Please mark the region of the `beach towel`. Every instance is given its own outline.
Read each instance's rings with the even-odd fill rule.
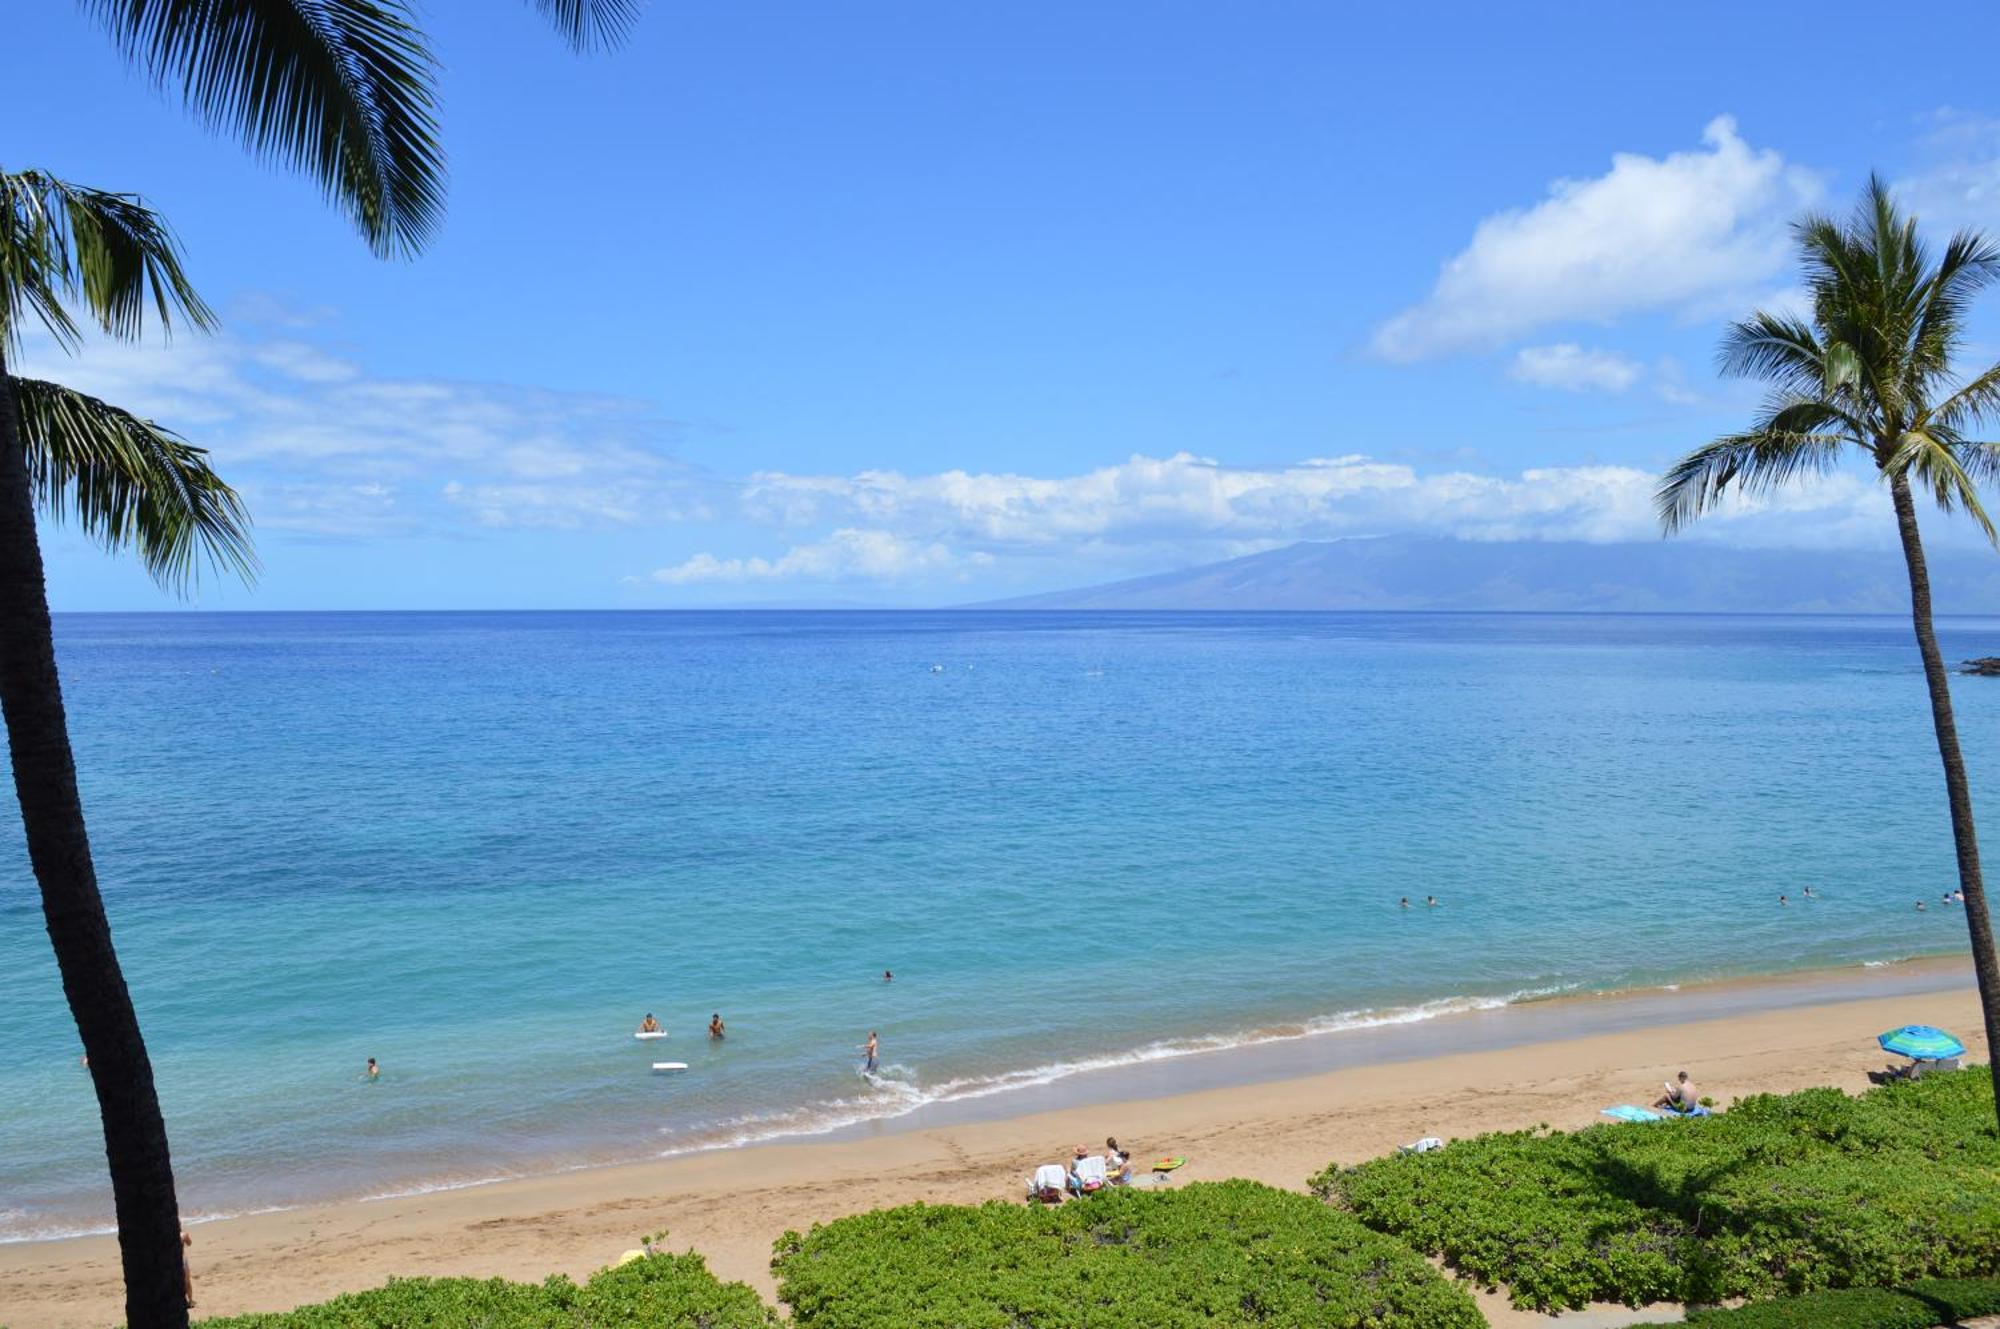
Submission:
[[[1619,1105],[1600,1110],[1600,1114],[1622,1122],[1658,1122],[1666,1119],[1659,1113],[1650,1109],[1629,1105]]]
[[[1446,1146],[1444,1141],[1436,1137],[1425,1137],[1410,1144],[1398,1147],[1397,1152],[1401,1154],[1422,1154],[1442,1149]]]
[[[1036,1192],[1053,1191],[1059,1193],[1065,1189],[1067,1182],[1067,1173],[1060,1164],[1045,1164],[1037,1167],[1030,1181],[1030,1190]]]

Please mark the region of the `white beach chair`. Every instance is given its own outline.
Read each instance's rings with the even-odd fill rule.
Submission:
[[[1037,1166],[1028,1183],[1028,1195],[1030,1202],[1060,1203],[1064,1197],[1068,1182],[1068,1174],[1061,1165],[1052,1163]]]
[[[1102,1189],[1109,1183],[1104,1158],[1094,1155],[1077,1160],[1075,1164],[1075,1184],[1079,1194],[1090,1194]]]

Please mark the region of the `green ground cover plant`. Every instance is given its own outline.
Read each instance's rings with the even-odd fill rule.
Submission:
[[[1735,1309],[1690,1312],[1687,1323],[1717,1329],[1930,1329],[1976,1316],[2000,1314],[2000,1279],[1924,1280],[1899,1288],[1875,1288],[1826,1291],[1756,1303]]]
[[[1310,1198],[1246,1181],[1195,1183],[1165,1192],[1114,1190],[1052,1209],[995,1203],[978,1206],[908,1205],[849,1217],[780,1239],[773,1265],[782,1298],[804,1329],[1059,1329],[1172,1329],[1183,1326],[1313,1326],[1318,1329],[1481,1329],[1485,1322],[1468,1295],[1403,1245]]]
[[[601,1271],[581,1285],[558,1275],[538,1284],[459,1278],[393,1280],[384,1287],[285,1312],[203,1320],[202,1329],[640,1329],[773,1329],[782,1322],[747,1285],[718,1281],[699,1255],[655,1253],[626,1265]]]
[[[1718,1117],[1650,1125],[1606,1124],[1575,1132],[1517,1131],[1455,1142],[1441,1152],[1376,1159],[1353,1169],[1329,1168],[1313,1179],[1314,1192],[1375,1228],[1440,1256],[1485,1286],[1506,1286],[1517,1305],[1546,1309],[1577,1308],[1592,1300],[1701,1302],[1805,1293],[1827,1288],[1892,1286],[1916,1279],[2000,1274],[2000,1139],[1993,1128],[1991,1074],[1977,1069],[1881,1087],[1854,1099],[1832,1088],[1746,1098]]]

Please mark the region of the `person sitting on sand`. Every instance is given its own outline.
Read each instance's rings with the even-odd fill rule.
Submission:
[[[711,1040],[719,1041],[725,1039],[725,1026],[718,1013],[714,1013],[708,1028],[708,1033]]]
[[[660,1026],[653,1014],[649,1012],[644,1017],[637,1032],[644,1033],[655,1033],[660,1032]]]
[[[1652,1105],[1657,1109],[1679,1113],[1691,1112],[1698,1104],[1695,1088],[1687,1071],[1681,1070],[1678,1074],[1676,1083],[1665,1086],[1666,1093]]]
[[[1122,1185],[1129,1184],[1131,1180],[1130,1153],[1119,1147],[1115,1137],[1107,1137],[1105,1160],[1112,1184]]]

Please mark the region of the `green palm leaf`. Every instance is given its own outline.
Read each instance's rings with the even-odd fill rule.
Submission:
[[[127,340],[140,335],[149,305],[169,331],[176,313],[198,329],[213,327],[214,315],[194,290],[183,269],[178,246],[167,226],[135,196],[79,187],[35,171],[0,174],[0,351],[17,347],[24,312],[32,315],[69,349],[75,347],[78,331],[68,305],[77,300],[107,333]]]
[[[92,396],[40,379],[12,378],[37,508],[60,521],[74,519],[82,530],[111,549],[133,549],[152,576],[167,588],[183,592],[197,582],[203,569],[228,572],[252,581],[258,565],[250,539],[248,518],[238,495],[211,469],[206,452],[162,428]]]
[[[413,253],[430,240],[443,214],[444,165],[435,116],[436,63],[403,0],[81,0],[104,24],[125,54],[164,86],[177,89],[193,112],[212,125],[230,129],[252,150],[308,174],[349,213],[370,245],[380,254]]]

